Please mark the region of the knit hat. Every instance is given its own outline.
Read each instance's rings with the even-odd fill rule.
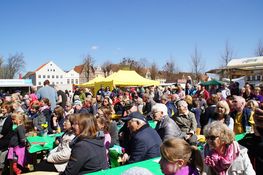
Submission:
[[[74,100],[74,106],[78,105],[82,106],[82,102],[80,100],[76,100],[75,102]]]

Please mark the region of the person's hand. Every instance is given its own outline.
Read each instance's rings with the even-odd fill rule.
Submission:
[[[124,153],[122,157],[122,163],[124,163],[128,161],[129,159],[129,155],[126,153]]]

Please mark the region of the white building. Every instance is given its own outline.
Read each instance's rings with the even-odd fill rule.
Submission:
[[[67,90],[72,90],[73,84],[78,84],[79,82],[79,74],[73,70],[73,69],[68,72],[63,71],[62,69],[57,66],[54,62],[50,61],[47,63],[42,65],[33,72],[30,72],[25,75],[24,78],[27,78],[32,80],[33,85],[40,87],[44,85],[43,84],[45,80],[49,80],[51,85],[56,85],[62,89],[64,90],[69,89]]]

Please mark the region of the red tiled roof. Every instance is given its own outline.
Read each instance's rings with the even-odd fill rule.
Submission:
[[[46,64],[47,66],[47,63],[44,64],[37,68],[34,72],[36,72],[43,68]]]
[[[35,74],[35,72],[28,72],[21,78],[26,79],[30,77],[30,76]]]
[[[84,65],[82,64],[83,65],[79,65],[74,67],[74,71],[75,71],[80,74],[81,74],[82,70],[83,72]]]

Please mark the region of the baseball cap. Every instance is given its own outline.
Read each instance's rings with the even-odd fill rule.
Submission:
[[[145,115],[143,115],[139,112],[133,112],[126,117],[122,118],[123,121],[128,121],[132,119],[137,119],[141,120],[145,122],[147,122],[147,119],[143,116]]]

